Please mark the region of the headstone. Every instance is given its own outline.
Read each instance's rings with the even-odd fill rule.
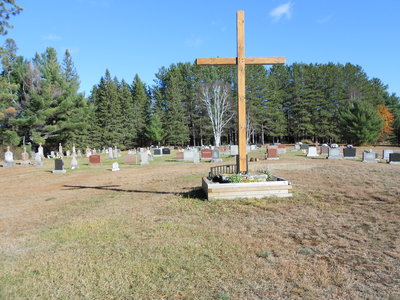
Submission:
[[[200,153],[197,151],[193,151],[193,163],[200,163]]]
[[[369,151],[363,151],[362,157],[362,161],[364,162],[371,163],[377,163],[378,161],[377,157],[377,153],[371,150]]]
[[[148,153],[144,151],[145,152],[140,152],[140,156],[141,160],[140,164],[142,165],[149,164],[149,157]]]
[[[216,149],[212,150],[212,162],[221,162],[222,160],[220,156],[220,151],[219,149]]]
[[[250,145],[250,151],[253,151],[257,149],[257,146],[255,145]]]
[[[85,153],[87,158],[89,158],[92,154],[92,153],[91,149],[87,147]]]
[[[55,162],[55,166],[53,171],[52,172],[52,173],[56,173],[60,174],[62,173],[66,173],[66,170],[64,168],[64,163],[63,159],[55,159],[54,162]]]
[[[66,156],[69,157],[71,154],[70,150],[67,150],[66,152]]]
[[[343,157],[346,159],[353,159],[357,158],[356,153],[356,148],[348,147],[343,149]]]
[[[334,147],[336,148],[329,148],[328,157],[326,158],[331,159],[341,160],[342,158],[340,151],[340,148]]]
[[[392,164],[400,164],[400,153],[396,153],[398,152],[394,153],[390,153],[389,156],[389,163]]]
[[[7,151],[5,153],[4,159],[5,163],[4,167],[13,167],[15,166],[14,157],[13,159],[13,154],[10,150],[10,148],[11,147],[7,146]]]
[[[35,154],[35,158],[34,165],[37,166],[42,166],[43,164],[42,159],[42,155],[38,152],[36,153]]]
[[[165,155],[170,155],[171,154],[171,150],[168,148],[162,148],[162,154]]]
[[[39,144],[38,151],[39,155],[42,157],[44,157],[44,152],[43,148],[41,144]]]
[[[197,150],[184,150],[183,155],[184,153],[184,160],[187,161],[193,161],[194,157],[194,152],[197,152]]]
[[[212,158],[212,150],[210,149],[205,149],[201,150],[201,159],[204,160],[211,160]]]
[[[279,158],[278,151],[278,147],[274,146],[270,147],[267,148],[267,160],[278,160]]]
[[[262,144],[257,144],[257,148],[259,149],[262,148]]]
[[[278,153],[279,155],[282,154],[286,153],[286,146],[281,144],[279,144],[278,147]]]
[[[385,149],[384,151],[383,149],[382,158],[383,159],[387,161],[389,161],[389,155],[392,153],[394,153],[394,150],[390,149]]]
[[[21,165],[26,165],[30,164],[29,158],[29,154],[26,151],[26,147],[24,147],[24,151],[21,155],[22,160]]]
[[[80,149],[78,149],[77,153],[77,157],[82,157],[82,153]]]
[[[60,142],[59,144],[59,148],[58,152],[60,156],[63,156],[63,148]]]
[[[231,145],[230,148],[230,154],[231,156],[235,156],[238,155],[238,145]]]
[[[313,146],[310,146],[309,148],[308,146],[308,150],[307,157],[315,157],[319,156],[317,152],[317,147]]]
[[[294,147],[294,151],[299,151],[301,147],[301,145],[297,144],[295,144]]]
[[[117,147],[118,146],[115,146],[113,151],[113,155],[116,160],[119,156],[119,153]]]
[[[329,149],[331,149],[327,146],[321,146],[320,149],[320,154],[323,155],[328,155],[329,153]]]
[[[119,166],[118,162],[114,162],[112,166],[112,171],[119,171],[120,169],[119,170]]]
[[[125,156],[123,161],[125,162],[123,163],[130,164],[137,164],[137,158],[136,154],[129,154]]]
[[[93,155],[89,156],[89,164],[94,165],[99,164],[101,163],[101,159],[100,155]]]
[[[113,152],[113,151],[112,147],[109,147],[108,152],[108,158],[110,159],[114,159]]]
[[[72,154],[74,155],[75,154],[76,156],[76,151],[75,144],[73,144],[72,147]]]
[[[161,156],[162,154],[161,149],[159,148],[154,148],[153,151],[153,155],[156,156]]]
[[[78,163],[78,162],[75,155],[73,153],[71,161],[71,168],[72,170],[77,169],[79,168]]]
[[[177,152],[176,155],[176,160],[184,160],[184,152]]]

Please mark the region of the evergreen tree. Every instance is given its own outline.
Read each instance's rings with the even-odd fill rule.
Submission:
[[[136,146],[144,146],[146,142],[146,136],[145,131],[146,125],[149,121],[148,117],[149,117],[148,113],[149,98],[146,92],[146,86],[141,80],[138,74],[136,74],[132,85],[133,110],[133,114],[132,118],[134,127],[137,132],[135,142]]]
[[[341,111],[340,115],[340,119],[342,126],[345,130],[343,133],[344,137],[348,142],[353,143],[357,145],[365,145],[373,143],[377,141],[380,135],[381,130],[383,127],[383,122],[374,106],[366,102],[359,100],[353,100],[346,108]]]
[[[164,139],[165,133],[163,129],[161,121],[158,112],[155,112],[151,117],[149,124],[146,128],[145,132],[145,136],[146,136],[150,144],[157,143],[155,144],[160,145],[160,142]]]

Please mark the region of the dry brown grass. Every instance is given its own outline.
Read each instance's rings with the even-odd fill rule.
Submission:
[[[0,231],[0,298],[25,299],[43,298],[140,299],[387,299],[398,299],[400,287],[400,166],[382,164],[367,164],[356,161],[330,161],[322,159],[308,159],[296,153],[288,153],[278,161],[268,162],[268,169],[292,181],[294,188],[294,198],[288,199],[205,201],[198,190],[201,176],[206,175],[210,164],[173,163],[162,160],[148,167],[122,165],[120,173],[105,171],[100,167],[94,169],[86,168],[64,175],[56,175],[45,172],[46,168],[16,168],[2,169],[1,184],[3,188],[0,203],[1,224]],[[266,167],[264,162],[251,164],[254,170]]]

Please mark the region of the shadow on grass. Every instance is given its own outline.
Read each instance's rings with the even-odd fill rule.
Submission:
[[[126,189],[120,188],[119,189],[120,185],[114,185],[92,186],[70,185],[62,185],[66,190],[89,189],[93,189],[111,191],[121,192],[136,193],[162,194],[176,195],[181,196],[185,198],[190,198],[203,201],[206,200],[206,195],[200,187],[194,188],[187,192],[178,192],[156,191],[146,190]]]

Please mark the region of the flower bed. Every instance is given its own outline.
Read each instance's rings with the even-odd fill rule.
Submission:
[[[262,198],[271,196],[282,197],[290,197],[293,195],[289,192],[292,188],[291,182],[283,178],[273,176],[267,176],[265,180],[259,179],[255,180],[250,176],[244,176],[242,181],[233,183],[228,180],[226,183],[214,182],[206,177],[202,177],[202,187],[209,200],[216,199],[227,199],[250,198]],[[261,178],[257,175],[255,175],[256,178]]]

